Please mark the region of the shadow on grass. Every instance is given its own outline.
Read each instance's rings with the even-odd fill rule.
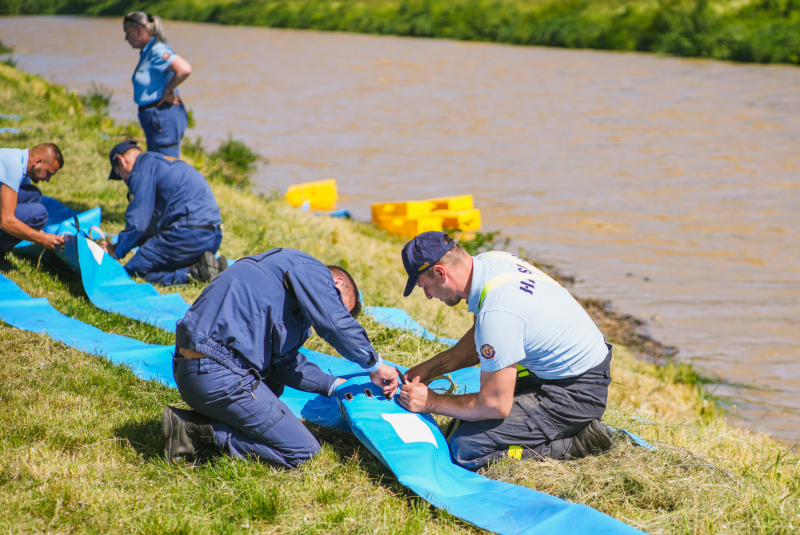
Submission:
[[[134,450],[145,460],[150,461],[159,459],[163,459],[163,439],[161,433],[161,423],[159,418],[155,418],[142,421],[130,421],[116,427],[112,430],[112,434],[118,438],[127,441]]]

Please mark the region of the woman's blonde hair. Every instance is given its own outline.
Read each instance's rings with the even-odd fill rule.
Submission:
[[[138,11],[127,14],[123,20],[123,24],[130,23],[145,27],[157,40],[163,43],[167,43],[167,40],[164,34],[162,21],[160,17]]]

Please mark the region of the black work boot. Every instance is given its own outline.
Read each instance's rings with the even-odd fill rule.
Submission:
[[[222,255],[218,258],[210,251],[206,251],[199,260],[188,268],[188,279],[202,282],[208,282],[212,280],[228,267],[226,258]]]
[[[9,261],[7,258],[9,251],[0,250],[0,272],[5,273],[10,271],[13,269],[13,265]]]
[[[164,453],[167,461],[171,463],[183,460],[188,457],[193,457],[201,445],[214,445],[214,433],[209,421],[196,412],[167,406],[164,410],[162,416],[162,433],[165,440]]]
[[[569,453],[569,458],[580,458],[601,453],[610,449],[612,445],[612,430],[597,418],[591,422],[582,430],[572,437]]]

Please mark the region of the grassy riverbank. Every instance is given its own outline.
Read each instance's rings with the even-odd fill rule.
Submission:
[[[0,510],[0,531],[11,533],[263,533],[453,533],[477,530],[427,505],[404,488],[351,434],[309,426],[324,446],[320,456],[297,471],[282,471],[217,455],[196,466],[169,466],[161,459],[160,414],[164,404],[181,404],[177,391],[137,379],[127,368],[69,348],[42,335],[24,333],[0,323],[0,401]],[[570,462],[509,461],[491,466],[486,475],[589,505],[651,533],[797,533],[800,528],[800,459],[769,438],[730,427],[691,369],[673,364],[658,367],[635,357],[664,354],[664,348],[635,332],[636,324],[593,301],[584,302],[611,341],[617,344],[607,422],[636,432],[659,447],[653,452],[624,444],[602,456]],[[227,227],[221,251],[232,258],[282,245],[306,250],[327,263],[340,263],[352,270],[370,305],[402,306],[431,329],[452,337],[471,324],[463,305],[452,309],[415,297],[406,301],[400,297],[404,276],[398,253],[402,242],[361,223],[317,217],[293,209],[277,196],[256,196],[241,186],[230,150],[209,155],[195,148],[188,157],[210,177]],[[118,125],[101,113],[86,111],[83,99],[37,77],[0,64],[0,110],[25,117],[13,124],[21,134],[0,134],[0,147],[27,147],[48,139],[61,145],[67,165],[43,191],[78,209],[102,205],[104,229],[120,230],[126,205],[124,184],[107,181],[107,150],[125,135],[141,136],[137,125]],[[33,297],[46,297],[59,311],[105,330],[156,344],[170,344],[173,336],[159,329],[95,309],[86,299],[79,278],[65,267],[37,266],[35,261],[11,257],[14,269],[7,274]],[[363,319],[379,352],[407,366],[432,356],[443,347]],[[199,284],[173,288],[190,301],[203,289]],[[316,338],[309,346],[329,353],[333,350]]]
[[[344,2],[336,0],[105,0],[98,2],[86,0],[0,0],[0,14],[62,14],[121,15],[139,8],[166,18],[198,22],[370,33],[576,48],[641,51],[762,63],[800,63],[800,3],[796,0],[365,0]]]

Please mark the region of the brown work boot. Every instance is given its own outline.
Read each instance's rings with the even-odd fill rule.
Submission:
[[[612,430],[599,419],[595,419],[579,432],[573,436],[569,450],[569,458],[580,458],[601,453],[610,449],[612,445]]]
[[[194,411],[187,410],[166,406],[162,415],[162,433],[165,440],[164,453],[168,462],[177,462],[189,457],[193,457],[201,445],[212,445],[214,441],[214,433],[209,421]]]

